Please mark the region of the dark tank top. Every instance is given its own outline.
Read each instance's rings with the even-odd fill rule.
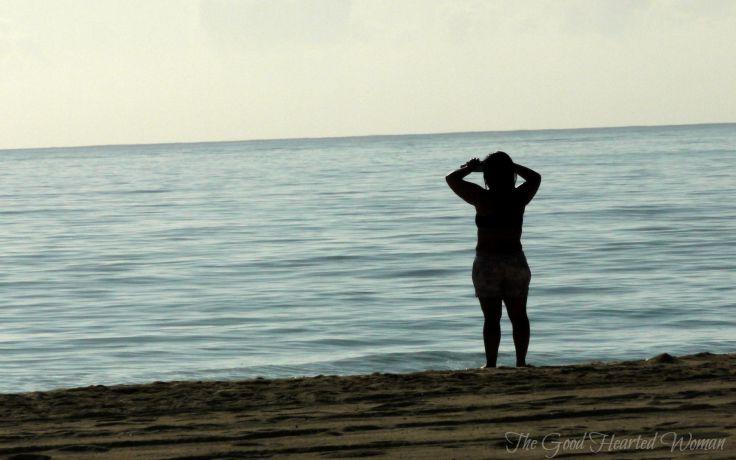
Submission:
[[[477,213],[475,217],[475,222],[479,230],[479,240],[475,251],[490,253],[513,253],[522,252],[521,237],[525,205],[518,194],[513,193],[504,199],[500,200],[491,213],[482,215]],[[490,232],[499,231],[498,239],[489,235],[484,237],[484,241],[481,241],[481,233],[486,230]],[[481,243],[486,242],[485,246]]]

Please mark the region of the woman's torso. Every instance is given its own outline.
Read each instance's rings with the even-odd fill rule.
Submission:
[[[521,238],[525,203],[516,191],[506,194],[500,194],[494,191],[486,190],[480,203],[476,204],[476,221],[478,237],[476,252],[483,254],[512,254],[522,252]]]

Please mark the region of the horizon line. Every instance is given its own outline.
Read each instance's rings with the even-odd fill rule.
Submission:
[[[571,128],[514,129],[502,130],[487,130],[428,132],[376,134],[368,134],[333,136],[324,136],[269,138],[236,139],[226,140],[179,141],[165,142],[104,144],[88,144],[61,146],[24,147],[6,148],[0,148],[0,152],[11,151],[30,150],[70,149],[77,148],[84,149],[88,148],[109,147],[160,146],[169,145],[187,145],[211,143],[229,143],[252,142],[283,141],[308,140],[349,139],[359,138],[416,136],[473,134],[490,133],[507,133],[541,131],[562,131],[633,128],[658,128],[691,126],[724,125],[736,124],[736,120],[731,122],[703,122],[699,123],[651,124],[618,125],[612,126],[595,126]]]

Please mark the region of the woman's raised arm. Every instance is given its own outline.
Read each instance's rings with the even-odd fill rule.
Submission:
[[[454,193],[468,203],[475,206],[478,202],[480,194],[483,190],[481,187],[474,183],[463,180],[464,177],[479,169],[481,163],[478,158],[473,158],[458,169],[447,174],[445,177],[447,183]]]
[[[523,184],[516,189],[526,195],[526,203],[528,204],[534,197],[541,183],[541,175],[535,171],[519,164],[515,163],[514,166],[515,172],[525,180],[524,184]]]

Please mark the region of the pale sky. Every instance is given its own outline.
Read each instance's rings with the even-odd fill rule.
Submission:
[[[543,0],[537,1],[425,0],[0,0],[0,148],[304,137],[694,123],[736,121],[736,0]]]

